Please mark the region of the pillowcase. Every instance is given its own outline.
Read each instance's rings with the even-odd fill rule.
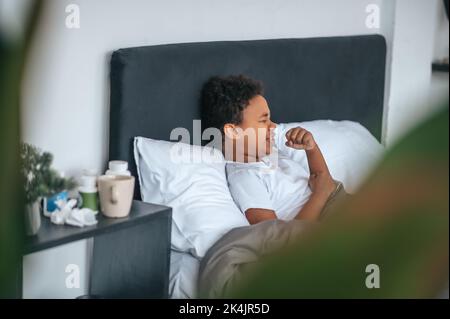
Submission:
[[[155,140],[149,138],[135,137],[134,142],[134,153],[140,186],[141,196],[143,201],[172,207],[172,232],[171,241],[172,249],[183,252],[189,252],[200,259],[206,252],[220,237],[233,228],[248,225],[249,223],[236,206],[230,194],[227,184],[225,173],[225,161],[221,152],[213,148],[165,141]]]
[[[375,166],[383,154],[384,148],[368,130],[357,122],[346,121],[318,120],[314,121],[291,123],[284,123],[278,124],[275,133],[276,144],[280,152],[285,154],[296,161],[302,161],[307,165],[306,155],[304,151],[298,151],[288,147],[285,144],[286,140],[285,135],[289,129],[299,126],[304,128],[312,133],[316,142],[323,154],[331,174],[333,178],[342,182],[347,193],[355,193]]]

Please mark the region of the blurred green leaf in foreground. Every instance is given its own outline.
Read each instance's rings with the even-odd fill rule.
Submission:
[[[449,267],[449,113],[447,104],[440,112],[419,126],[388,152],[382,162],[359,192],[342,203],[319,228],[301,236],[293,245],[264,261],[230,297],[245,298],[433,298],[439,296],[448,287]],[[366,281],[372,273],[365,270],[368,265],[376,265],[379,269],[379,288],[367,288]]]
[[[20,266],[22,246],[22,240],[25,234],[23,224],[24,200],[19,171],[20,165],[19,149],[20,137],[20,87],[26,55],[28,51],[42,5],[42,1],[36,0],[30,1],[28,18],[24,22],[23,34],[13,36],[9,34],[3,24],[0,25],[0,158],[0,298],[7,298],[20,297],[19,277],[21,270]]]

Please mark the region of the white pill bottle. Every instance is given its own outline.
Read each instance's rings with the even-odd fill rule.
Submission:
[[[109,161],[108,165],[108,169],[105,174],[105,175],[116,176],[131,176],[131,174],[129,170],[128,169],[128,164],[126,161],[114,160],[113,161]]]

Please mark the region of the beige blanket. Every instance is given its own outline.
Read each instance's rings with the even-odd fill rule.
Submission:
[[[279,249],[287,244],[310,225],[307,221],[295,220],[287,222],[280,220],[269,220],[253,225],[236,228],[226,234],[210,248],[205,256],[201,261],[199,273],[199,291],[198,296],[201,298],[223,298],[230,294],[246,275],[247,271],[251,271],[253,264],[263,257]]]
[[[227,233],[212,246],[204,257],[201,262],[199,271],[198,294],[199,298],[220,298],[228,296],[242,280],[247,277],[246,273],[250,272],[255,263],[261,258],[270,254],[292,242],[292,240],[304,231],[312,226],[311,222],[300,220],[294,220],[287,222],[278,220],[269,220],[253,225],[236,228]],[[334,208],[338,204],[348,196],[345,191],[341,183],[337,182],[336,190],[329,199],[322,213],[321,218],[326,217]]]

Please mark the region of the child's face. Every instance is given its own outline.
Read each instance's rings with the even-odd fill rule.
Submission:
[[[242,118],[242,122],[238,125],[235,126],[244,132],[244,153],[257,159],[262,157],[271,153],[271,149],[274,141],[273,136],[273,130],[277,125],[271,121],[269,108],[266,100],[262,95],[257,95],[249,101],[249,105],[243,110]],[[238,141],[242,136],[237,139]]]

